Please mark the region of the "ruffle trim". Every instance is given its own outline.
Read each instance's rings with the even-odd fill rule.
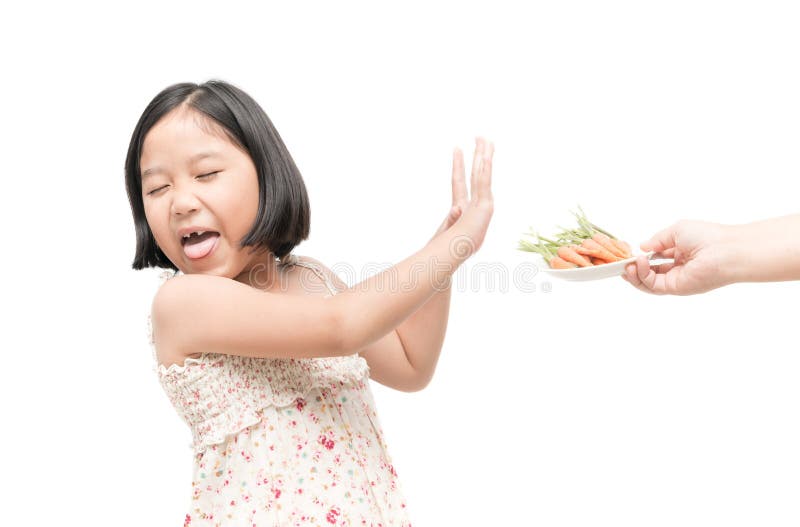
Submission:
[[[204,362],[203,360],[207,354],[203,353],[199,358],[189,357],[185,357],[183,365],[180,365],[175,363],[171,364],[167,367],[157,361],[153,367],[153,371],[161,376],[169,375],[175,373],[182,373],[192,364],[200,364]],[[152,346],[152,339],[151,344]]]
[[[293,359],[283,359],[261,358],[238,356],[215,353],[201,353],[200,357],[186,357],[182,365],[174,363],[167,367],[156,361],[151,369],[161,377],[168,377],[177,374],[182,374],[193,365],[199,365],[208,364],[207,357],[229,357],[233,360],[258,360],[263,361],[276,360],[287,361],[291,360],[300,361],[324,361],[326,370],[332,370],[335,380],[346,381],[352,379],[355,374],[356,379],[369,374],[369,366],[365,359],[356,353],[351,355],[325,358]]]

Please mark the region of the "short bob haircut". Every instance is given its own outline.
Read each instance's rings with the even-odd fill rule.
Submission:
[[[145,215],[142,195],[140,162],[145,135],[164,115],[181,106],[195,110],[211,129],[221,129],[230,141],[249,154],[257,170],[259,189],[259,202],[257,216],[250,230],[239,243],[241,248],[252,246],[253,253],[266,248],[277,258],[285,258],[299,243],[308,238],[310,227],[310,206],[306,188],[301,175],[279,134],[262,108],[244,91],[224,81],[213,79],[202,84],[180,83],[169,86],[156,95],[144,110],[132,134],[125,164],[125,175],[127,194],[132,210],[136,234],[136,253],[131,267],[136,270],[152,267],[168,268],[177,272],[178,268],[157,245]]]

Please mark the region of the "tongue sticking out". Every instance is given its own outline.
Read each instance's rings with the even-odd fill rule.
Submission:
[[[207,232],[201,235],[192,235],[185,243],[183,247],[186,256],[193,259],[201,258],[209,254],[214,247],[219,236],[219,233],[211,232]]]

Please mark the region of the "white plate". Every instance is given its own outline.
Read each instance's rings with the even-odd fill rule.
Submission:
[[[630,258],[611,263],[588,267],[581,267],[566,269],[552,269],[541,256],[534,254],[532,255],[538,259],[537,263],[542,271],[548,274],[565,280],[576,281],[587,281],[608,278],[622,275],[625,271],[625,267],[630,263],[634,262],[639,255],[635,255]],[[673,261],[670,259],[652,259],[654,252],[643,253],[650,259],[650,265],[654,265]]]

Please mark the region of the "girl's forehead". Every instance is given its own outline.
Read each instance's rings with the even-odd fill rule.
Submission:
[[[192,156],[198,151],[212,149],[220,151],[224,151],[232,147],[226,137],[220,126],[194,112],[184,112],[167,114],[152,127],[145,136],[142,148],[142,166],[147,161],[157,161],[156,157],[173,159]]]
[[[179,139],[191,136],[197,140],[220,141],[225,135],[220,125],[194,111],[170,112],[159,120],[148,132],[145,138],[143,146],[147,146],[148,142],[152,143]]]

